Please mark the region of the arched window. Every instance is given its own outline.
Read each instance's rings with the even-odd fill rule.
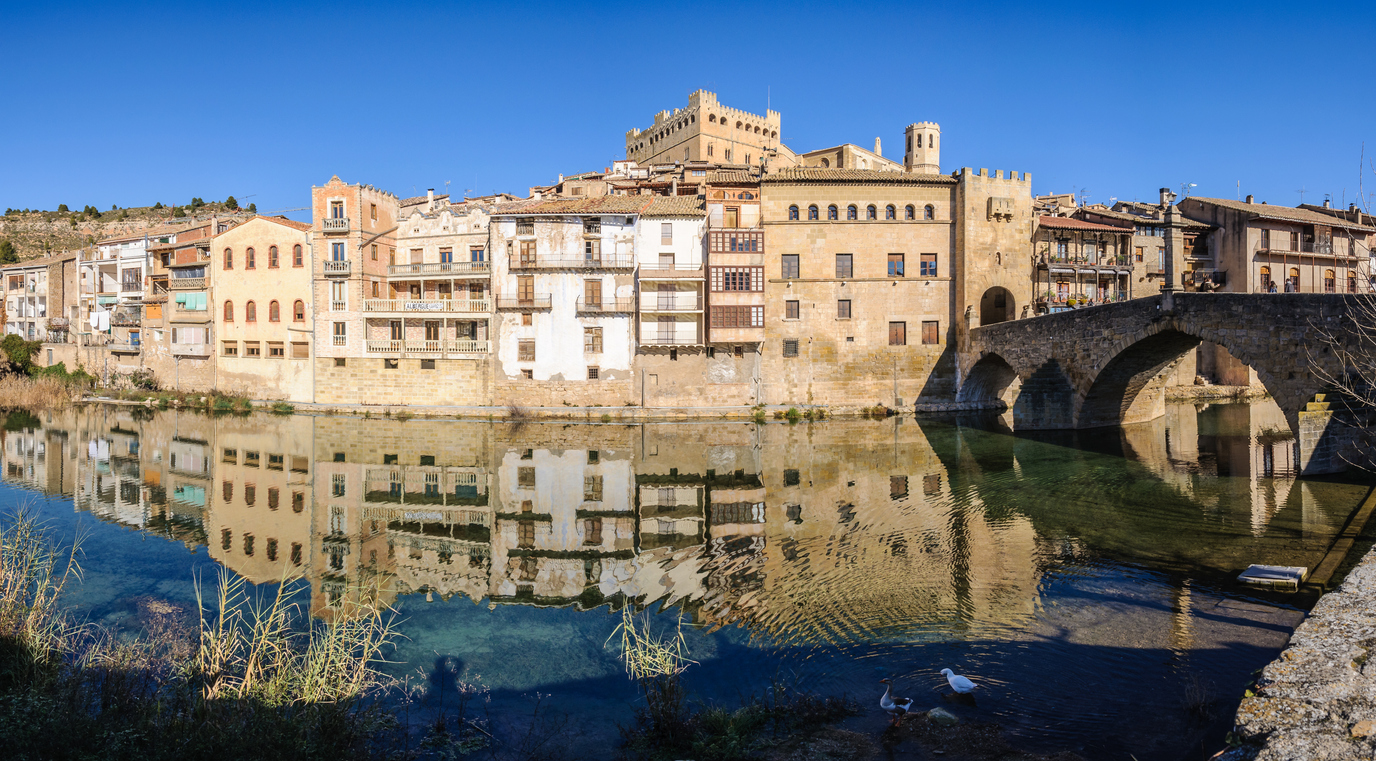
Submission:
[[[858,211],[856,205],[852,204],[847,206],[847,220],[854,220],[858,219]]]
[[[245,266],[246,269],[255,269],[255,253],[254,248],[250,247],[246,249]]]
[[[935,217],[935,210],[933,205],[929,204],[924,207],[924,220],[933,220]]]
[[[233,256],[232,249],[226,247],[223,254],[223,269],[228,270],[233,270]]]
[[[741,129],[742,127],[742,123],[741,121],[737,121],[736,125],[736,129]]]
[[[245,308],[245,322],[256,322],[256,306],[254,301],[247,301]]]
[[[279,259],[278,248],[275,246],[270,246],[269,253],[269,260],[268,264],[269,268],[279,268]]]
[[[788,210],[788,219],[791,221],[797,221],[799,218],[799,208],[795,205],[791,205]]]
[[[934,135],[929,133],[928,136],[927,147],[930,148],[934,147]]]
[[[1324,292],[1329,293],[1334,293],[1336,289],[1336,272],[1332,269],[1326,269],[1324,276]]]
[[[303,266],[303,250],[301,245],[298,244],[293,247],[293,267],[299,267]]]
[[[749,192],[743,192],[738,195],[738,198],[745,200],[753,200],[753,195]]]
[[[269,306],[269,322],[280,322],[280,309],[278,301],[272,300]]]
[[[830,164],[829,159],[824,158],[820,161],[823,168],[829,168]]]
[[[838,207],[833,204],[828,206],[828,220],[838,220]]]
[[[818,206],[814,205],[810,205],[808,208],[808,221],[815,221],[819,220],[819,211]]]
[[[869,205],[867,208],[867,220],[877,220],[877,207],[874,205]]]
[[[232,301],[228,300],[224,302],[223,311],[223,320],[226,322],[234,322],[234,309]]]
[[[896,220],[896,207],[891,204],[886,206],[885,215],[885,219],[890,220]]]
[[[1300,273],[1299,269],[1296,267],[1290,269],[1286,284],[1286,292],[1299,292]]]
[[[709,123],[715,123],[716,119],[715,115],[709,115]]]
[[[913,220],[915,217],[915,209],[914,205],[907,205],[905,209],[905,220]]]
[[[1270,267],[1264,265],[1260,267],[1259,274],[1259,279],[1261,292],[1270,292],[1272,286],[1271,273]]]
[[[298,299],[294,302],[293,311],[293,318],[294,322],[304,322],[305,318],[305,311],[304,302]]]

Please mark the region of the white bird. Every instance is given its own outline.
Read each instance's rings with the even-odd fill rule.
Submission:
[[[941,674],[945,676],[950,686],[956,693],[965,694],[969,693],[976,689],[977,685],[965,676],[954,674],[952,670],[948,668],[942,670]]]
[[[913,707],[913,701],[909,698],[895,698],[891,696],[892,682],[887,678],[880,681],[887,686],[885,691],[880,700],[880,707],[891,715],[893,725],[897,726]]]

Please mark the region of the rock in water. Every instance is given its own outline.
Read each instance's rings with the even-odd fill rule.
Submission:
[[[937,707],[929,710],[926,714],[929,720],[941,726],[952,726],[960,723],[960,719],[954,714],[943,708]]]

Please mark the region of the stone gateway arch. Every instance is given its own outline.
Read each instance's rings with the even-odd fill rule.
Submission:
[[[1333,338],[1358,351],[1362,336],[1354,327],[1354,316],[1371,311],[1371,296],[1340,294],[1252,294],[1174,293],[1027,319],[969,328],[959,355],[959,402],[970,406],[1005,404],[1012,412],[1014,430],[1078,429],[1144,422],[1164,414],[1165,386],[1171,369],[1203,340],[1217,343],[1253,370],[1284,413],[1297,442],[1299,463],[1305,474],[1336,472],[1346,466],[1341,454],[1352,430],[1336,419],[1325,396],[1331,378],[1344,378],[1355,369],[1343,367],[1329,341]]]

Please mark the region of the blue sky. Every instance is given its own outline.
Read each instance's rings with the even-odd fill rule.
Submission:
[[[899,155],[904,125],[929,119],[942,124],[944,172],[964,166],[1031,171],[1036,193],[1085,191],[1091,201],[1156,197],[1156,188],[1194,182],[1194,194],[1233,197],[1239,192],[1288,206],[1332,194],[1335,204],[1356,199],[1361,145],[1376,157],[1376,7],[1372,4],[954,4],[548,4],[189,4],[73,4],[0,4],[6,98],[0,121],[0,208],[108,207],[235,197],[266,212],[308,205],[310,188],[335,174],[409,196],[428,188],[519,193],[563,174],[600,168],[624,154],[624,131],[649,125],[656,110],[682,107],[692,89],[713,89],[725,105],[760,112],[769,104],[783,115],[783,142],[800,152],[851,141],[867,147],[881,136],[888,155]],[[1367,171],[1366,193],[1376,192],[1376,176]]]

